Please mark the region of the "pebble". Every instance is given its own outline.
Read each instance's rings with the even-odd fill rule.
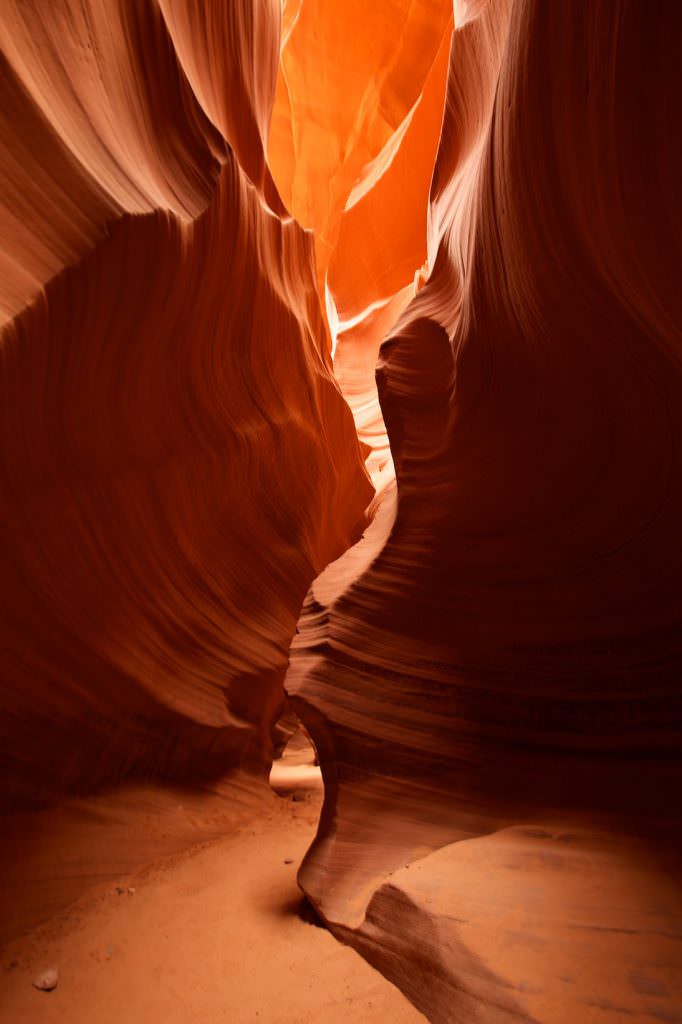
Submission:
[[[48,992],[54,990],[57,986],[59,978],[58,968],[54,967],[49,967],[42,971],[33,979],[32,983],[35,988],[39,990]]]

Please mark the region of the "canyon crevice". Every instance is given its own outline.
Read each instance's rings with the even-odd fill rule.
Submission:
[[[388,978],[430,1021],[654,1022],[682,1020],[682,542],[681,61],[682,9],[677,2],[500,0],[352,0],[336,5],[319,0],[62,0],[49,4],[6,0],[0,13],[2,117],[0,136],[0,421],[1,592],[0,809],[7,815],[140,783],[216,792],[237,815],[262,813],[271,763],[300,719],[315,745],[325,785],[320,823],[297,880],[323,923]]]

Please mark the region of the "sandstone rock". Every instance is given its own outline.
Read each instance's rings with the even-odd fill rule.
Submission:
[[[53,991],[57,987],[59,979],[59,973],[57,967],[48,967],[37,974],[32,981],[33,986],[39,990],[47,992]]]

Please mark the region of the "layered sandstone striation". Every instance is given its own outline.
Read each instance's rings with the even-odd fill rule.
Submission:
[[[248,765],[266,768],[271,755],[270,730],[283,702],[281,680],[302,597],[312,577],[359,536],[371,491],[349,411],[331,374],[328,335],[316,288],[313,241],[284,211],[265,162],[265,143],[279,57],[279,4],[151,2],[29,5],[8,2],[0,15],[3,49],[2,216],[4,313],[1,378],[2,666],[0,733],[3,802],[20,804],[137,775],[173,776],[184,782]]]
[[[268,150],[274,177],[287,205],[302,224],[314,230],[319,291],[330,321],[335,375],[352,410],[360,440],[371,450],[367,466],[379,491],[392,475],[388,441],[377,397],[374,371],[380,344],[414,294],[428,253],[426,228],[430,183],[441,127],[453,12],[451,0],[431,0],[364,3],[360,0],[335,5],[317,0],[287,0],[284,6],[283,43]]]
[[[429,276],[383,344],[376,378],[397,476],[397,513],[382,539],[371,533],[313,584],[304,607],[286,686],[319,751],[327,793],[318,836],[300,872],[301,884],[327,922],[398,982],[432,1020],[605,1020],[620,1012],[642,1020],[673,1019],[680,1007],[679,802],[670,798],[681,784],[682,519],[682,312],[676,279],[680,261],[680,151],[678,135],[680,10],[675,3],[597,5],[495,0],[456,7],[443,131],[432,184],[428,232]],[[513,908],[504,926],[527,948],[522,972],[500,928],[507,904]]]
[[[281,0],[56,0],[52,4],[5,0],[0,11],[0,521],[2,525],[0,743],[0,808],[20,807],[133,779],[156,779],[153,806],[175,806],[174,788],[213,781],[221,812],[183,824],[168,849],[184,849],[194,828],[206,835],[255,810],[270,761],[301,719],[315,746],[326,788],[320,826],[298,880],[323,921],[399,986],[431,1021],[677,1021],[681,1006],[680,801],[682,786],[682,359],[679,60],[682,10],[677,2],[555,0]]]

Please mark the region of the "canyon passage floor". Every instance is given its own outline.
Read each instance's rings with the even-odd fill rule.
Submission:
[[[296,883],[296,871],[313,835],[321,804],[321,791],[309,790],[273,802],[269,813],[228,836],[216,838],[129,875],[99,885],[68,908],[3,948],[0,961],[0,1020],[20,1024],[50,1024],[54,1022],[113,1024],[163,1021],[167,1024],[229,1022],[233,1024],[335,1024],[348,1021],[411,1024],[426,1020],[400,992],[353,951],[337,942],[327,931],[300,918],[301,894]],[[35,990],[31,981],[44,967],[58,966],[59,986],[49,994]],[[41,892],[59,900],[60,878],[42,880]],[[21,885],[31,886],[31,878],[25,876]]]

